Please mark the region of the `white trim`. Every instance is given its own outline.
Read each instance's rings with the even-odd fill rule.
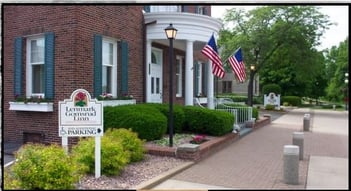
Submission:
[[[109,65],[111,68],[112,66],[111,88],[111,92],[107,92],[113,97],[117,97],[117,77],[118,71],[117,73],[118,68],[117,57],[117,43],[118,41],[114,39],[107,37],[103,37],[102,48],[104,47],[104,43],[112,43],[113,47],[112,46],[113,52],[113,61],[112,65],[113,66]],[[103,60],[102,61],[102,67],[106,66],[108,66],[104,64]],[[101,58],[104,59],[104,56]],[[105,77],[103,76],[102,76],[103,78]],[[102,54],[104,55],[104,53]],[[103,71],[103,68],[102,69]]]
[[[26,97],[30,97],[34,95],[33,92],[33,79],[32,81],[33,76],[32,65],[44,65],[45,63],[45,37],[42,33],[41,35],[34,35],[32,36],[27,38],[26,43]],[[29,62],[31,61],[31,41],[34,40],[40,40],[41,38],[44,42],[44,52],[43,61],[41,62],[33,63]],[[45,96],[44,92],[40,93],[36,93],[35,95],[39,95],[43,97]],[[46,72],[44,71],[43,71],[44,73]]]
[[[182,85],[183,77],[183,73],[182,69],[183,65],[183,57],[178,55],[177,54],[176,59],[177,60],[176,64],[179,64],[179,72],[178,74],[176,70],[176,76],[179,75],[179,77],[177,83],[178,86],[176,88],[177,92],[176,93],[176,97],[182,97],[183,95],[183,83]]]

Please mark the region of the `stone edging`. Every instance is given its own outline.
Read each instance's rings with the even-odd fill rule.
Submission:
[[[232,133],[213,139],[201,144],[198,148],[188,149],[185,148],[183,151],[178,150],[178,148],[172,147],[168,147],[156,146],[146,145],[145,147],[147,151],[148,155],[149,154],[164,156],[173,157],[192,160],[194,161],[198,161],[215,152],[221,149],[231,143],[239,139],[240,137],[239,133]],[[252,130],[254,130],[262,127],[271,123],[271,117],[268,113],[268,115],[264,115],[261,119],[256,120],[254,126]]]

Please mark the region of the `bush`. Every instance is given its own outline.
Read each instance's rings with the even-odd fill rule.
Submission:
[[[101,173],[108,176],[113,175],[118,175],[121,171],[130,161],[130,153],[124,149],[121,141],[117,141],[107,135],[108,136],[102,136],[101,141]],[[85,165],[84,172],[91,174],[95,172],[95,137],[89,137],[87,138],[81,138],[77,144],[73,146],[71,154],[75,162],[81,164]]]
[[[130,153],[130,162],[136,162],[142,160],[144,157],[145,150],[144,145],[144,141],[140,140],[137,135],[136,133],[126,129],[121,128],[119,129],[110,129],[106,132],[105,132],[104,136],[108,136],[114,141],[121,141],[124,150]]]
[[[278,95],[279,94],[281,94],[281,87],[277,84],[267,84],[263,86],[262,89],[262,93],[265,95],[267,95],[272,92]]]
[[[138,104],[134,105],[125,105],[113,107],[104,107],[104,127],[106,132],[110,128],[120,128],[131,129],[138,134],[138,138],[147,140],[147,141],[160,139],[166,132],[167,128],[167,119],[157,108],[153,107],[143,104]]]
[[[275,105],[270,104],[266,104],[265,109],[268,110],[275,110]]]
[[[185,117],[184,115],[183,106],[175,104],[176,105],[173,105],[174,128],[174,132],[172,133],[181,133],[183,129]],[[145,105],[157,108],[168,120],[169,114],[169,104],[147,103],[149,104],[145,104]],[[168,131],[168,127],[167,129],[167,133],[169,133]]]
[[[281,99],[281,103],[288,102],[290,105],[295,106],[300,106],[302,105],[302,101],[300,97],[296,96],[282,96]]]
[[[234,118],[233,115],[227,112],[205,109],[193,106],[185,106],[183,109],[186,117],[185,118],[185,129],[191,132],[199,134],[207,134],[216,136],[220,136],[232,131],[234,122]]]
[[[71,160],[71,158],[65,152],[62,147],[54,144],[49,146],[38,144],[27,144],[22,146],[16,154],[16,161],[12,167],[11,165],[11,170],[13,173],[14,182],[13,186],[17,186],[23,189],[36,189],[34,190],[46,189],[50,190],[57,189],[70,189],[75,188],[75,183],[77,183],[82,175],[82,173],[78,164]]]

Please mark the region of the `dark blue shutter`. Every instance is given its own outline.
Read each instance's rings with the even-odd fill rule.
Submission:
[[[122,95],[128,94],[128,43],[126,41],[122,41],[121,44],[121,65],[122,63],[121,70],[121,91]]]
[[[21,96],[21,91],[22,87],[21,83],[22,83],[22,46],[22,37],[17,37],[16,39],[15,37],[14,48],[14,96]]]
[[[94,54],[93,52],[94,58],[94,96],[97,97],[102,94],[102,37],[103,36],[95,34],[97,35],[94,35]]]
[[[45,98],[52,99],[54,99],[54,45],[54,33],[52,32],[45,34],[45,63],[44,67],[45,73],[44,71],[45,79]]]
[[[198,7],[200,6],[195,6],[195,14],[199,13],[198,12]]]
[[[144,11],[146,12],[150,12],[150,6],[148,5],[146,6],[144,6]]]
[[[194,88],[194,95],[197,96],[199,91],[198,92],[199,86],[199,81],[198,77],[199,75],[199,64],[195,62],[194,65],[194,70],[195,68],[194,74],[195,78],[193,79],[195,79]]]

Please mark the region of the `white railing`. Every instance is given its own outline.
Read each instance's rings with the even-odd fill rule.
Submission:
[[[223,101],[218,101],[215,105],[215,109],[218,110],[222,111],[226,111],[233,114],[235,118],[235,123],[234,125],[242,124],[246,122],[247,121],[252,120],[252,107],[247,107],[233,106],[229,106],[224,104]],[[228,103],[227,101],[226,103]]]

